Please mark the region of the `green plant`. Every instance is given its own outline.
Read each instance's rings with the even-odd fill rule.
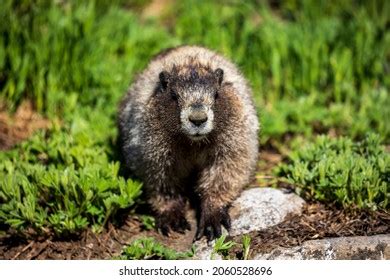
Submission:
[[[243,235],[242,238],[243,254],[243,259],[246,260],[247,260],[249,255],[250,249],[250,247],[251,239],[249,235]]]
[[[211,254],[211,259],[214,259],[216,254],[218,254],[224,257],[225,259],[228,255],[229,251],[232,247],[236,246],[236,243],[233,241],[229,241],[225,242],[226,236],[227,235],[221,235],[220,237],[215,240],[215,244],[214,244],[212,253]]]
[[[390,209],[390,154],[386,152],[380,142],[380,137],[371,133],[361,141],[355,143],[349,139],[343,137],[335,139],[325,136],[318,136],[313,144],[309,144],[303,148],[298,148],[291,153],[289,157],[289,163],[283,164],[276,169],[276,174],[287,179],[288,182],[296,186],[296,191],[301,195],[307,198],[317,200],[328,203],[334,203],[345,206],[354,206],[360,208],[368,208],[375,209],[379,208],[386,209]]]
[[[33,229],[35,233],[49,233],[53,231],[60,236],[78,233],[89,226],[98,231],[108,220],[114,216],[118,209],[125,209],[133,206],[141,191],[141,183],[128,179],[119,176],[119,162],[110,160],[107,154],[109,140],[112,136],[108,132],[104,124],[104,117],[99,117],[90,112],[89,117],[100,119],[97,123],[87,121],[81,117],[75,118],[68,128],[55,128],[46,132],[41,132],[11,151],[0,153],[0,223],[5,224],[23,233],[28,229]]]
[[[142,215],[141,218],[143,227],[147,230],[151,230],[155,229],[155,221],[154,217],[147,215]]]
[[[119,258],[123,260],[135,260],[158,259],[169,260],[186,259],[191,258],[194,254],[194,247],[191,251],[183,252],[178,252],[163,245],[158,242],[152,238],[146,238],[141,238],[134,241],[129,245],[124,248]]]
[[[174,43],[169,38],[168,33],[154,24],[151,28],[147,23],[141,26],[133,13],[120,8],[116,0],[109,5],[103,1],[90,1],[84,2],[72,0],[64,2],[60,2],[44,0],[34,1],[23,1],[7,0],[2,2],[0,13],[2,20],[0,27],[0,100],[13,110],[22,100],[27,98],[33,101],[37,110],[52,116],[61,114],[64,109],[63,104],[69,94],[77,94],[77,103],[82,106],[93,106],[97,103],[116,102],[118,97],[124,92],[129,82],[129,74],[146,64],[148,58],[160,49]],[[142,48],[137,47],[142,44]]]
[[[118,3],[108,5],[103,1],[91,1],[87,3],[76,1],[57,2],[49,1],[18,1],[8,0],[1,4],[0,15],[3,20],[0,29],[0,107],[4,103],[11,112],[24,98],[32,100],[37,110],[53,119],[54,126],[51,130],[39,133],[10,151],[0,153],[0,224],[16,229],[20,233],[31,233],[26,229],[32,229],[34,233],[54,233],[58,236],[77,234],[88,227],[98,231],[121,209],[129,208],[134,205],[141,191],[141,183],[120,176],[118,156],[116,150],[116,132],[115,119],[117,104],[129,83],[129,75],[144,65],[152,54],[170,42],[168,35],[156,26],[149,28],[147,23],[141,27],[133,13],[120,8]]]

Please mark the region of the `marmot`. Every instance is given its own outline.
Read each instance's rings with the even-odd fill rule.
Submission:
[[[171,230],[183,233],[191,228],[185,217],[185,207],[188,200],[197,201],[198,222],[195,240],[200,239],[204,234],[209,241],[221,235],[221,225],[230,230],[230,220],[228,209],[233,200],[237,197],[244,186],[248,184],[254,172],[257,160],[259,123],[248,83],[233,63],[211,50],[197,46],[182,46],[166,50],[155,56],[147,67],[134,81],[120,105],[118,121],[121,147],[126,167],[143,181],[146,194],[149,202],[156,214],[156,227],[167,235]]]

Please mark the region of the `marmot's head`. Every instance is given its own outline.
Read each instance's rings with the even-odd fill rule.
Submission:
[[[221,92],[224,72],[220,68],[213,70],[208,68],[188,66],[189,67],[175,67],[170,71],[162,71],[159,75],[159,81],[160,81],[158,98],[160,98],[160,104],[164,117],[169,118],[164,122],[170,126],[170,129],[178,130],[194,141],[200,140],[207,137],[213,130],[215,125],[215,106]]]

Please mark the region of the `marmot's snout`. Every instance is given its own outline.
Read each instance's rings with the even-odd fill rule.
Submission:
[[[213,128],[213,124],[214,114],[210,106],[205,105],[201,103],[196,103],[192,105],[182,109],[181,114],[181,123],[183,132],[192,140],[199,140],[207,136],[211,132]]]
[[[205,123],[208,120],[207,111],[206,111],[204,106],[200,104],[196,104],[190,107],[192,108],[191,112],[189,115],[189,121],[198,127]]]

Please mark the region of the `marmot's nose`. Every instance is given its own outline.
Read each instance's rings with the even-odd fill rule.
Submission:
[[[199,126],[206,122],[208,118],[207,115],[207,113],[202,111],[195,111],[189,115],[189,121],[193,123],[195,126]]]

